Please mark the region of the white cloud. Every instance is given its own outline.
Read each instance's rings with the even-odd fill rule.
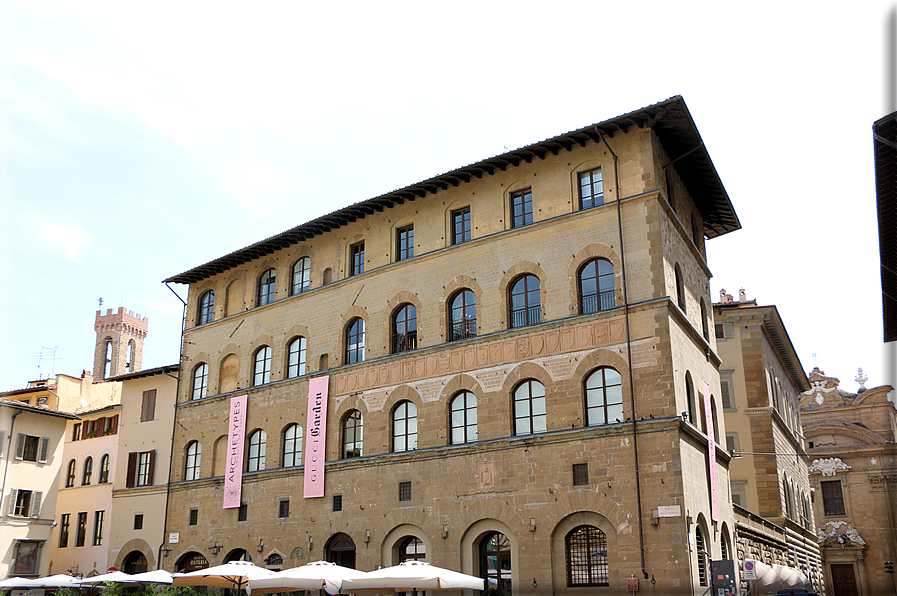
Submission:
[[[82,229],[74,226],[67,226],[39,220],[35,223],[39,236],[45,247],[60,253],[67,260],[80,263],[82,252],[92,240],[92,236]]]

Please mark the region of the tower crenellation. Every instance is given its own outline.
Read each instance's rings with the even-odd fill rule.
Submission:
[[[96,311],[95,330],[97,334],[93,375],[96,380],[102,380],[119,375],[141,370],[143,343],[148,331],[148,318],[123,307],[119,307],[114,313],[112,309],[106,309],[105,314],[100,310]]]

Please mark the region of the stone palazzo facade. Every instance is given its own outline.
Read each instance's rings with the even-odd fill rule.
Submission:
[[[627,593],[626,578],[638,577],[643,589],[668,594],[701,594],[709,587],[708,560],[733,557],[734,531],[717,352],[704,241],[741,227],[682,98],[676,98],[454,170],[382,196],[359,202],[165,280],[189,285],[162,565],[173,572],[242,558],[277,569],[325,559],[364,570],[415,558],[482,577],[495,595]],[[322,378],[329,388],[322,434],[308,421],[309,381]],[[323,496],[305,498],[310,455],[324,460]],[[246,395],[245,427],[234,444],[231,403]],[[224,508],[225,485],[240,489],[239,506]]]

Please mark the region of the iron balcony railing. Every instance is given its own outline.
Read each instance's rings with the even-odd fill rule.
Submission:
[[[614,293],[612,290],[589,295],[582,296],[582,314],[592,314],[597,312],[615,308],[615,302]]]
[[[516,328],[541,323],[541,309],[540,305],[526,308],[527,309],[512,310],[509,315],[509,318],[511,322],[511,328]]]
[[[455,341],[476,336],[476,317],[469,317],[462,321],[452,321],[450,332],[450,341]]]
[[[398,334],[391,335],[391,353],[398,353],[415,349],[417,348],[417,339],[416,330]]]

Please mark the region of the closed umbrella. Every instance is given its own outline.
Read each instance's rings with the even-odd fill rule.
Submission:
[[[756,596],[763,596],[773,594],[781,588],[781,580],[773,567],[759,561],[755,561],[755,567],[757,574],[757,580],[752,582],[751,593]]]
[[[324,590],[329,594],[339,594],[344,580],[365,577],[367,573],[324,561],[315,561],[302,566],[276,572],[272,576],[258,579],[250,579],[246,588],[247,594],[254,594],[300,590]]]
[[[434,566],[422,561],[407,561],[395,566],[381,569],[367,573],[365,577],[356,579],[347,579],[343,581],[342,591],[348,593],[381,593],[449,589],[468,589],[481,591],[485,588],[483,579]]]
[[[245,588],[250,579],[260,579],[272,576],[275,572],[255,565],[247,561],[233,561],[225,564],[187,573],[176,573],[172,575],[172,586],[205,586],[229,588]]]

